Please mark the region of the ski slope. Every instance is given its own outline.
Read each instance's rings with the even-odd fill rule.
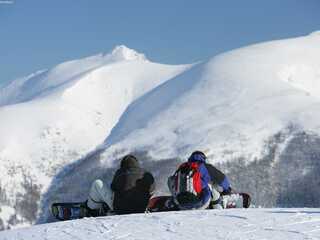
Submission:
[[[283,240],[320,239],[320,209],[278,209],[246,209],[187,211],[164,213],[140,214],[94,218],[48,224],[38,225],[29,228],[0,232],[0,240],[72,240],[76,239],[81,240],[124,239],[147,239],[160,240],[164,239],[187,240],[206,240],[210,239],[221,240],[246,240],[251,239],[258,240],[262,239]]]

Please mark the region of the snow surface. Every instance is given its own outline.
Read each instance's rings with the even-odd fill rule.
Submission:
[[[248,239],[260,240],[264,239],[283,240],[320,239],[320,213],[319,209],[235,209],[231,210],[216,210],[186,211],[163,213],[139,214],[93,218],[48,224],[38,225],[29,228],[0,232],[0,239],[3,240],[67,240],[72,239],[85,240],[89,239],[93,240],[104,239],[152,239],[156,240],[165,239],[186,240],[190,239],[205,240],[211,239],[222,240],[250,240]]]

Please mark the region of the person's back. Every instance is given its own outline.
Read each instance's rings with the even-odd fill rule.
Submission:
[[[178,208],[182,210],[193,209],[205,209],[209,206],[211,199],[211,190],[209,184],[211,180],[209,173],[205,166],[205,155],[198,151],[192,153],[187,162],[180,165],[178,169],[173,176],[169,177],[168,181],[168,185],[169,189],[173,196],[173,199]]]
[[[154,190],[154,179],[152,175],[140,167],[138,162],[136,158],[132,155],[128,155],[122,160],[120,169],[116,173],[111,184],[111,188],[114,193],[113,208],[115,212],[119,214],[134,213],[140,213],[145,211],[147,205],[152,193]]]
[[[174,200],[180,209],[197,209],[214,208],[219,209],[222,207],[221,202],[221,194],[230,193],[231,190],[229,181],[225,174],[210,164],[206,163],[206,157],[204,153],[200,151],[194,151],[190,156],[187,163],[182,164],[173,176],[169,177],[168,181],[169,191],[173,194]],[[191,188],[192,192],[197,192],[195,200],[187,199],[185,201],[181,201],[179,198],[181,187],[181,180],[177,178],[177,173],[184,164],[190,165],[196,164],[197,168],[196,172],[200,172],[199,173],[200,178],[198,180],[194,179],[194,171],[192,174],[192,180],[194,187],[196,187],[195,183],[201,183],[201,188],[199,185],[199,191],[195,191]],[[186,184],[182,182],[182,185],[186,185]]]
[[[131,155],[127,155],[122,159],[120,169],[117,170],[114,176],[111,185],[111,189],[109,184],[104,184],[102,180],[98,179],[92,183],[87,202],[87,206],[92,216],[97,216],[106,214],[110,210],[118,214],[141,213],[145,211],[149,200],[154,190],[155,185],[153,176],[140,167],[136,158]],[[113,200],[111,199],[113,194]]]

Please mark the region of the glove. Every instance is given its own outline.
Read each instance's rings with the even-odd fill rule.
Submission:
[[[223,190],[221,194],[224,195],[228,195],[233,193],[233,190],[230,186],[227,190]]]

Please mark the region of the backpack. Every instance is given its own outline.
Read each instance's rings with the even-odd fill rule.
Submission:
[[[179,204],[190,204],[198,202],[203,188],[207,186],[208,184],[203,176],[204,173],[201,168],[207,171],[203,163],[195,162],[188,162],[181,164],[177,170],[171,178],[171,191],[175,200]]]

